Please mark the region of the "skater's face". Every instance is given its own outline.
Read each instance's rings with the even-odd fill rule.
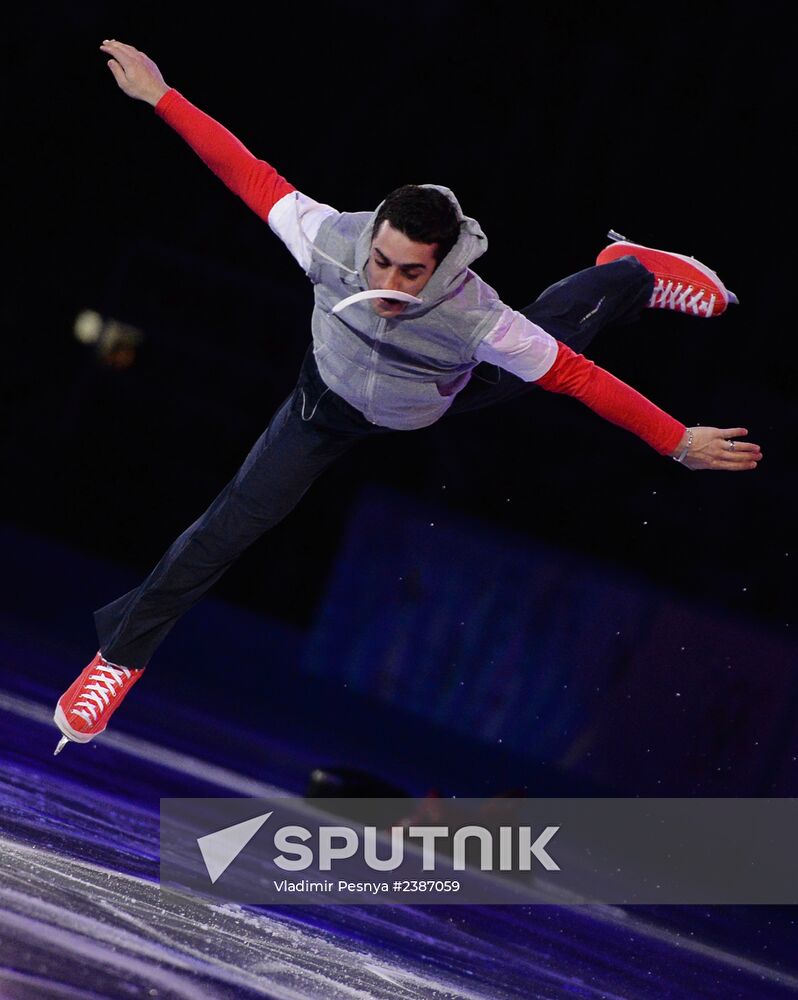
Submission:
[[[417,296],[429,280],[435,269],[437,244],[416,243],[391,225],[387,220],[383,220],[372,241],[366,272],[369,287],[404,292]],[[381,318],[392,318],[397,316],[406,309],[407,303],[389,299],[378,298],[369,300],[374,310]]]

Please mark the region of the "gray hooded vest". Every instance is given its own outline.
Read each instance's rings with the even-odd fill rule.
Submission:
[[[322,379],[329,388],[357,409],[372,423],[394,429],[409,430],[431,425],[444,414],[476,365],[474,353],[478,344],[497,322],[505,307],[494,290],[468,267],[487,250],[487,239],[476,221],[465,216],[450,189],[436,185],[422,185],[435,188],[451,198],[460,219],[460,235],[454,247],[438,265],[419,295],[421,303],[409,303],[397,318],[379,318],[368,301],[357,301],[335,314],[331,311],[338,302],[369,287],[365,270],[369,256],[375,212],[339,213],[324,220],[316,237],[308,275],[314,285],[315,305],[312,316],[314,354]]]

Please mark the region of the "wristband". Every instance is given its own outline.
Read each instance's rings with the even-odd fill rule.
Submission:
[[[687,455],[693,443],[693,432],[692,428],[687,428],[687,442],[677,455],[672,456],[673,460],[679,463],[682,463]]]

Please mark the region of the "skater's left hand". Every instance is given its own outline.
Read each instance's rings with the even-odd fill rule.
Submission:
[[[706,469],[725,471],[742,471],[755,469],[762,458],[761,448],[757,444],[736,440],[748,435],[747,429],[738,427],[724,429],[700,426],[687,429],[692,433],[692,443],[682,463],[692,470]],[[687,431],[672,455],[679,455],[689,440]]]

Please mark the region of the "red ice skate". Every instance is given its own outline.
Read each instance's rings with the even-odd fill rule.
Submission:
[[[663,308],[703,317],[715,317],[721,315],[729,305],[738,303],[737,297],[724,286],[715,272],[691,257],[638,245],[611,230],[607,236],[614,241],[600,252],[595,262],[600,265],[609,263],[625,256],[634,256],[655,276],[656,280],[649,306],[653,308]]]
[[[119,706],[128,692],[143,673],[144,669],[127,668],[107,661],[99,651],[94,658],[57,702],[54,719],[63,736],[53,754],[58,754],[68,741],[87,743],[95,736],[104,731],[112,714]]]

